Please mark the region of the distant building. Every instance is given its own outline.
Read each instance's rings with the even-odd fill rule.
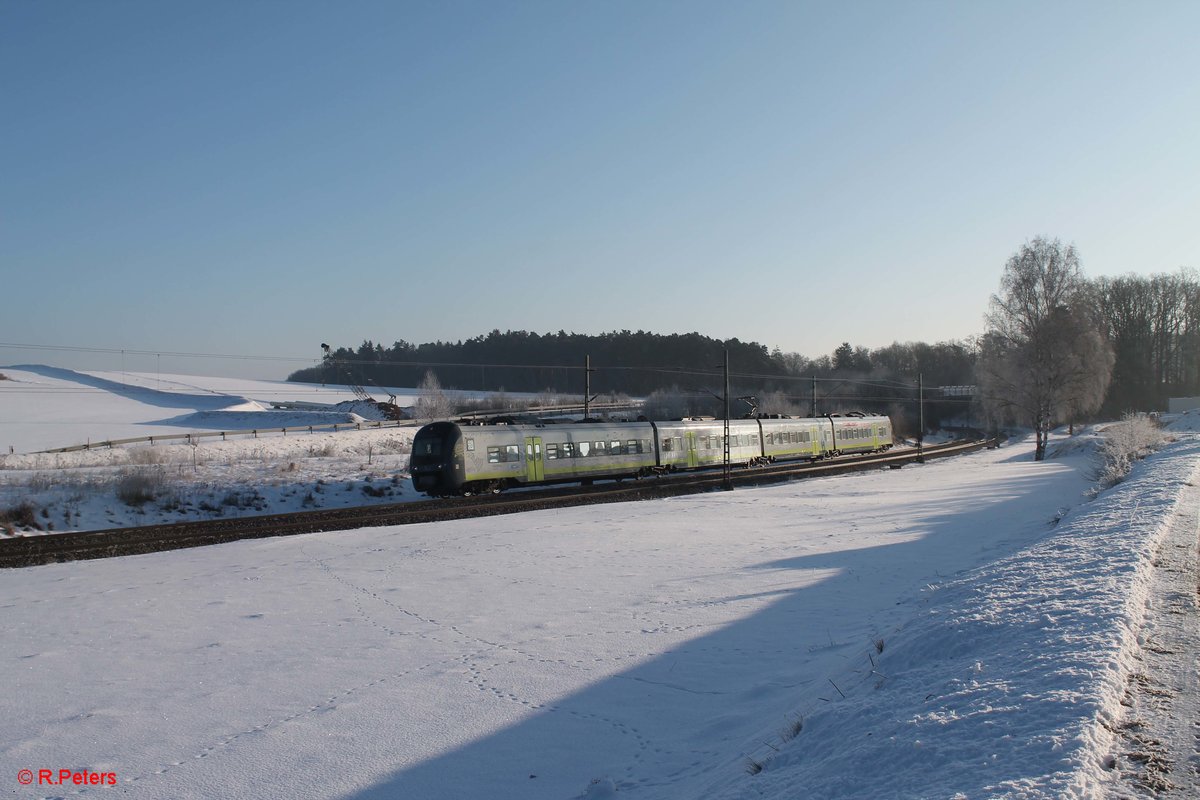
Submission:
[[[1200,409],[1200,397],[1186,397],[1184,398],[1169,398],[1168,403],[1168,411],[1171,413],[1181,413],[1192,410]]]

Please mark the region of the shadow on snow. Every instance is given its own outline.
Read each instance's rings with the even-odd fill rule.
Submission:
[[[999,478],[1009,483],[991,504],[973,511],[941,508],[934,501],[910,528],[895,533],[918,538],[860,549],[829,552],[757,564],[756,569],[832,573],[814,582],[777,592],[769,606],[711,633],[676,645],[647,661],[539,707],[527,719],[432,758],[401,769],[378,784],[346,796],[347,800],[374,800],[484,797],[569,798],[584,796],[592,778],[610,778],[620,792],[642,797],[700,797],[709,784],[755,780],[746,770],[746,757],[786,725],[791,713],[839,698],[827,680],[852,671],[876,638],[903,637],[902,624],[920,611],[923,586],[1009,553],[1050,532],[1039,503],[1028,504],[1029,493],[1063,491],[1057,477],[1071,474],[1065,470],[1049,475]],[[963,783],[983,787],[1018,774],[1021,764],[982,764]],[[969,547],[952,546],[952,540],[992,528],[1003,534]],[[481,710],[493,702],[523,702],[512,695],[480,691]],[[455,719],[421,722],[453,731]],[[832,537],[847,529],[848,521],[827,532]],[[787,746],[804,748],[804,732]],[[873,796],[881,787],[863,786],[863,796]],[[528,669],[555,669],[537,665],[531,658]]]

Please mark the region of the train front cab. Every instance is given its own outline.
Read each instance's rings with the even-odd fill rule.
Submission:
[[[438,496],[458,493],[462,486],[465,474],[463,440],[462,432],[458,425],[450,422],[435,422],[420,429],[414,437],[410,470],[414,487],[417,491],[433,496]]]

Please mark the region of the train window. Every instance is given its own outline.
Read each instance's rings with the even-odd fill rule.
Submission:
[[[500,448],[495,446],[490,446],[487,451],[488,461],[490,463],[498,463],[501,461],[500,454]]]
[[[546,460],[553,460],[558,458],[558,447],[557,443],[547,443],[545,450]]]
[[[625,452],[629,454],[634,454],[642,452],[641,442],[638,440],[628,440],[625,444]]]
[[[666,452],[670,452],[673,448],[672,447],[672,438],[664,438],[661,443],[661,447],[662,451]]]
[[[751,434],[750,437],[751,447],[759,447],[759,438],[758,434]]]
[[[611,441],[609,444],[609,453],[612,455],[619,455],[623,454],[624,450],[622,443],[619,441]]]
[[[577,443],[578,453],[578,457],[582,458],[590,456],[591,451],[591,442],[585,441]]]
[[[562,458],[575,458],[575,448],[573,443],[569,442],[565,442],[561,444],[561,450]]]
[[[674,437],[674,448],[679,451],[683,451],[683,441],[682,437]]]
[[[518,445],[506,445],[506,454],[505,461],[520,461],[521,459],[520,449]]]
[[[415,443],[413,449],[414,455],[440,456],[441,452],[441,440],[424,440]]]

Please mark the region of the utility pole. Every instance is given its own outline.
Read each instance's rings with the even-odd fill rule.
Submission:
[[[918,380],[919,428],[917,438],[917,447],[918,455],[917,459],[919,463],[924,463],[923,452],[923,441],[925,429],[925,415],[923,391],[923,373],[919,373]]]
[[[584,420],[590,418],[590,405],[591,397],[590,378],[593,371],[590,365],[590,355],[585,355],[585,381],[584,404]]]
[[[810,411],[809,418],[816,417],[816,397],[817,379],[815,375],[813,375],[811,381]]]
[[[729,357],[727,346],[724,350],[723,366],[724,382],[724,438],[723,465],[723,483],[726,490],[732,490],[731,475],[730,426],[730,395],[729,372]]]

